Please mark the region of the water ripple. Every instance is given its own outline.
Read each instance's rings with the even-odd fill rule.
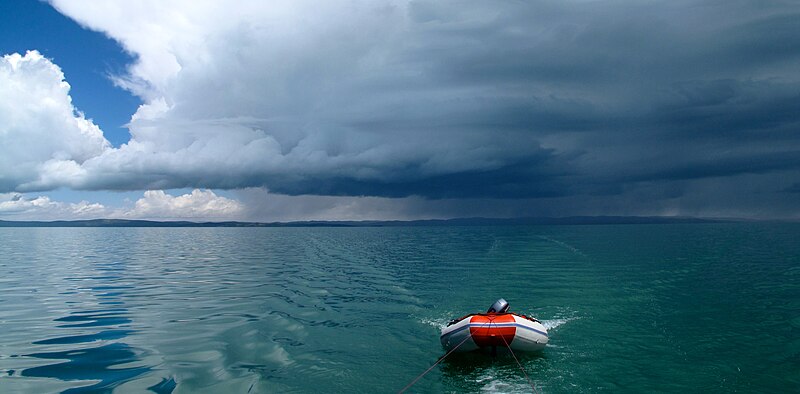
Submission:
[[[551,331],[550,346],[540,355],[520,355],[520,360],[540,391],[776,391],[797,384],[800,293],[796,279],[800,273],[800,227],[744,225],[640,226],[361,228],[164,228],[0,229],[0,325],[0,392],[391,392],[402,387],[443,355],[437,331],[452,318],[484,309],[497,298],[506,297],[517,311],[540,318]],[[512,358],[465,355],[443,363],[417,384],[420,392],[516,392],[530,389]],[[741,343],[759,344],[742,352]]]

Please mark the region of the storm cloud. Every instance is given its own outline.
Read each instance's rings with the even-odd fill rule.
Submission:
[[[270,2],[150,2],[52,0],[55,8],[84,26],[110,36],[137,59],[124,74],[115,76],[116,83],[137,95],[144,103],[130,120],[131,141],[118,148],[107,148],[77,163],[80,170],[48,177],[31,189],[66,187],[89,190],[135,190],[194,187],[225,189],[265,187],[273,194],[443,199],[541,200],[544,207],[557,198],[571,206],[584,197],[615,206],[645,195],[658,207],[683,195],[693,207],[718,199],[723,191],[749,195],[744,205],[777,199],[778,206],[789,207],[800,177],[800,31],[798,3],[781,1],[587,2],[583,1],[485,2],[416,1]],[[705,188],[711,184],[738,185],[740,190]],[[6,185],[6,191],[25,189]],[[769,199],[755,197],[770,192]]]

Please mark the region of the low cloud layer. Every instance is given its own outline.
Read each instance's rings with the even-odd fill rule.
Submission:
[[[191,193],[175,196],[160,190],[145,191],[142,197],[127,206],[108,206],[94,202],[82,201],[75,203],[55,201],[46,196],[30,196],[18,193],[10,193],[0,194],[0,219],[23,220],[66,220],[112,218],[120,219],[183,220],[206,221],[241,220],[245,209],[239,201],[220,196],[209,190],[194,189]]]
[[[116,149],[110,148],[93,125],[71,107],[62,74],[46,59],[15,61],[36,72],[2,75],[23,88],[6,94],[30,94],[28,101],[54,99],[59,108],[46,113],[34,106],[3,101],[7,113],[30,108],[32,120],[15,122],[10,134],[48,141],[40,146],[20,138],[5,139],[0,151],[30,153],[5,159],[19,164],[19,169],[3,170],[0,185],[4,191],[44,190],[59,187],[89,190],[134,190],[184,188],[268,188],[272,194],[379,197],[485,201],[536,201],[539,208],[564,213],[619,207],[621,213],[654,212],[676,205],[712,207],[728,193],[737,193],[738,210],[791,211],[800,175],[800,99],[799,4],[779,1],[730,3],[702,1],[656,2],[609,2],[557,1],[473,3],[441,1],[260,2],[145,2],[52,0],[54,7],[85,27],[107,34],[138,59],[115,82],[139,96],[144,103],[130,121],[131,142]]]
[[[6,219],[39,220],[80,219],[92,219],[104,217],[109,213],[106,207],[101,204],[84,201],[77,203],[67,203],[56,201],[52,201],[48,196],[38,196],[34,198],[27,198],[20,194],[12,193],[10,194],[0,194],[0,218]]]

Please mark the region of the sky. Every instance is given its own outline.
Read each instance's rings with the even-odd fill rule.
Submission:
[[[672,1],[668,2],[560,0],[546,1],[236,1],[136,1],[18,0],[0,4],[0,221],[110,218],[211,221],[367,220],[472,217],[528,217],[594,215],[682,216],[800,220],[800,8],[797,1]]]

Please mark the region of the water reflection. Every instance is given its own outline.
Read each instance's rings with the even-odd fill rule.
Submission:
[[[34,345],[65,344],[73,344],[91,342],[103,340],[114,340],[123,338],[133,332],[132,330],[108,330],[92,334],[84,335],[76,335],[47,339],[33,342]]]
[[[37,340],[31,343],[44,350],[24,355],[31,358],[53,362],[21,370],[20,375],[26,377],[53,378],[63,381],[87,382],[88,385],[66,389],[62,393],[107,392],[152,370],[142,362],[145,351],[122,341],[137,331],[131,328],[132,319],[123,299],[127,292],[133,290],[134,286],[118,283],[124,279],[124,263],[117,262],[93,264],[91,275],[64,278],[71,287],[60,294],[72,296],[66,303],[70,308],[88,308],[73,311],[64,316],[53,319],[54,327],[64,335]],[[171,393],[177,385],[170,377],[147,389],[159,393]]]
[[[33,353],[26,356],[50,360],[69,360],[65,362],[30,368],[22,371],[21,375],[31,377],[50,377],[65,380],[100,380],[95,385],[65,390],[64,393],[87,392],[99,392],[110,391],[115,387],[122,383],[149,371],[151,369],[143,366],[133,367],[120,367],[120,365],[138,362],[139,358],[135,349],[124,343],[111,343],[102,346],[80,350],[73,350],[54,352]]]
[[[113,309],[76,312],[61,318],[55,319],[56,322],[68,322],[71,324],[65,324],[57,325],[58,328],[77,328],[86,327],[109,326],[131,323],[131,321],[127,316],[127,309],[119,308]]]

